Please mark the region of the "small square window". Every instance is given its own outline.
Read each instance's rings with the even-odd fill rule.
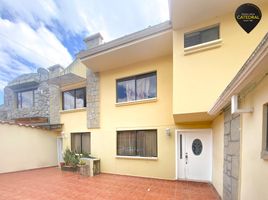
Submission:
[[[219,25],[212,27],[189,33],[184,34],[184,48],[185,48],[208,42],[219,39]]]

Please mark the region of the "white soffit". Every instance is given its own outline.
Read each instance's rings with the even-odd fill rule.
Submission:
[[[267,0],[253,0],[249,1],[243,0],[170,0],[170,7],[171,19],[174,29],[179,29],[188,26],[194,25],[199,23],[225,14],[231,12],[235,13],[235,11],[241,4],[248,3],[252,3],[260,7],[261,10],[261,4],[267,3]]]
[[[84,64],[95,72],[98,72],[112,69],[130,65],[135,63],[154,58],[172,54],[172,30],[167,30],[167,31],[138,40],[118,47],[113,48],[109,50],[90,56],[86,58],[81,58],[81,60]]]

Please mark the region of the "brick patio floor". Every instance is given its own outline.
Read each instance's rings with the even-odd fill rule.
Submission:
[[[107,174],[103,174],[93,177],[83,177],[76,173],[68,172],[63,172],[57,168],[48,168],[43,169],[4,174],[0,174],[0,200],[81,200],[114,200],[112,199],[121,200],[173,200],[177,199],[188,200],[214,200],[218,199],[217,195],[209,184],[188,182],[162,180],[134,177]]]

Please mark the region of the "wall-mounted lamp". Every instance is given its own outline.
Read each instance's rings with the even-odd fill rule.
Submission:
[[[166,128],[165,132],[167,136],[170,136],[171,135],[171,131],[170,128]]]

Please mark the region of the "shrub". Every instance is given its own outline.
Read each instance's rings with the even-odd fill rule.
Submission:
[[[78,165],[79,161],[79,156],[76,155],[74,151],[73,153],[69,148],[67,148],[64,153],[63,158],[65,162],[65,165],[75,167]]]

